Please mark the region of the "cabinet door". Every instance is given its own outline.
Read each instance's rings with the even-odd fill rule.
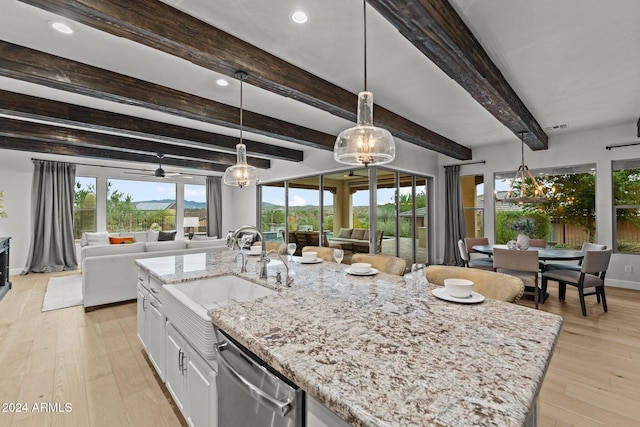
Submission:
[[[146,315],[146,311],[148,307],[148,292],[140,285],[138,285],[137,292],[137,334],[142,345],[145,350],[147,350],[147,346]]]
[[[165,348],[166,326],[166,319],[162,311],[162,307],[157,299],[150,294],[146,313],[147,351],[148,355],[158,374],[163,381],[165,372]]]
[[[184,351],[186,348],[186,342],[173,327],[168,321],[167,324],[167,334],[165,342],[166,346],[165,384],[167,388],[181,412],[186,416],[185,400],[186,386],[186,369],[187,357]]]
[[[189,358],[187,370],[187,395],[189,403],[189,408],[187,420],[188,424],[193,427],[217,427],[217,400],[216,371],[198,354],[189,346]]]

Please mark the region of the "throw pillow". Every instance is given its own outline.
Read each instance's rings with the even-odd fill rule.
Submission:
[[[352,233],[351,234],[351,239],[353,239],[362,240],[365,230],[363,229],[353,229]]]
[[[87,241],[87,246],[109,245],[109,233],[105,231],[106,232],[85,233]]]
[[[177,231],[169,231],[171,232],[165,231],[160,231],[158,237],[158,241],[171,241],[175,240],[176,232]]]
[[[338,235],[338,238],[351,238],[352,229],[348,228],[341,228],[341,229]]]
[[[109,240],[110,244],[125,244],[134,243],[135,241],[134,237],[111,237],[110,235]]]

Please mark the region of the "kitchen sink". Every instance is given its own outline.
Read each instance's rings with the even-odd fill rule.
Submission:
[[[232,304],[245,302],[268,296],[277,294],[278,292],[245,279],[232,275],[225,275],[216,277],[173,284],[165,285],[164,289],[166,297],[163,303],[163,310],[168,319],[196,349],[202,356],[212,359],[216,357],[212,346],[217,342],[211,319],[208,314],[209,310],[226,306]]]

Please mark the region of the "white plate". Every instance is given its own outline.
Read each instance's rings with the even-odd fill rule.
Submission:
[[[245,251],[245,254],[249,256],[258,256],[262,253],[261,252],[257,252]]]
[[[479,293],[473,292],[471,296],[466,298],[459,298],[449,295],[444,287],[440,287],[432,290],[432,294],[438,298],[448,301],[462,303],[471,304],[478,303],[484,301],[485,297]]]
[[[308,260],[302,259],[301,258],[300,263],[305,264],[313,264],[320,263],[324,260],[321,258],[317,258],[314,260]]]
[[[378,273],[378,270],[374,268],[372,268],[367,272],[363,273],[357,272],[352,271],[350,268],[346,268],[345,271],[346,272],[349,274],[359,276],[367,276],[374,275]]]

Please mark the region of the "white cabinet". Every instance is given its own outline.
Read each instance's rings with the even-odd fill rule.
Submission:
[[[160,378],[164,380],[165,370],[165,355],[166,319],[162,311],[162,305],[160,300],[156,296],[159,292],[159,285],[150,280],[147,276],[140,272],[138,276],[137,299],[137,334],[150,360],[157,372]]]
[[[348,424],[334,413],[308,394],[306,394],[306,427],[348,427]]]
[[[166,331],[166,351],[167,361],[165,383],[167,388],[188,424],[193,427],[217,427],[217,402],[216,369],[208,363],[192,348],[170,322],[167,322]]]

